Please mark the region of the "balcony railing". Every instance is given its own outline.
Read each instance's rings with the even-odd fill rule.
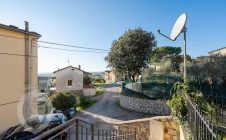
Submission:
[[[95,124],[92,124],[83,120],[77,118],[73,118],[66,123],[58,126],[44,133],[33,139],[34,140],[135,140],[136,138],[136,132],[134,128],[132,128],[129,130],[124,131],[116,129],[96,129],[94,125]]]

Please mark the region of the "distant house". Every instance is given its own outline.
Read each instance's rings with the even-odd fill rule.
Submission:
[[[106,70],[104,73],[104,79],[106,83],[112,83],[116,82],[116,75],[114,70]]]
[[[55,74],[56,80],[56,92],[66,92],[64,91],[70,92],[77,95],[81,95],[83,94],[89,96],[95,94],[95,88],[91,87],[93,86],[87,86],[89,85],[84,86],[83,81],[84,76],[89,75],[91,74],[82,70],[81,69],[80,64],[78,68],[77,68],[73,66],[69,66],[58,70],[53,72]],[[90,93],[87,93],[85,92],[89,92]]]
[[[220,48],[209,52],[207,53],[211,56],[221,55],[222,56],[226,56],[226,47],[222,47],[224,48]]]
[[[38,86],[39,90],[48,90],[51,77],[48,77],[38,76]]]
[[[38,89],[41,90],[48,90],[52,87],[55,87],[54,82],[55,77],[54,76],[53,74],[39,74],[38,77]]]

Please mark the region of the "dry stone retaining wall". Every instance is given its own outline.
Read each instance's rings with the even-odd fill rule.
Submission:
[[[166,101],[162,100],[152,100],[136,98],[128,96],[125,96],[121,94],[120,97],[120,106],[122,106],[122,107],[130,110],[134,110],[134,111],[147,113],[155,115],[168,115],[170,114],[170,110],[168,106],[166,105]]]

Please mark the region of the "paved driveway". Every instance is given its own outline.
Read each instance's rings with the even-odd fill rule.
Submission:
[[[118,94],[119,89],[120,88],[115,85],[111,85],[107,87],[106,93],[104,93],[97,103],[94,105],[78,114],[77,113],[77,117],[79,117],[87,121],[88,122],[95,124],[95,127],[100,127],[104,126],[105,128],[105,130],[107,126],[112,127],[111,123],[114,123],[112,124],[126,120],[131,120],[136,119],[143,118],[144,115],[145,114],[132,111],[126,110],[122,108],[118,105],[119,103],[119,92]],[[109,125],[105,125],[108,123],[110,123]]]

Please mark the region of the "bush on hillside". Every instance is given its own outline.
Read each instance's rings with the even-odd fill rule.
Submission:
[[[57,110],[61,110],[63,111],[72,107],[75,107],[76,103],[76,101],[75,96],[70,93],[65,92],[63,93],[58,93],[52,96],[51,97],[52,104]]]

